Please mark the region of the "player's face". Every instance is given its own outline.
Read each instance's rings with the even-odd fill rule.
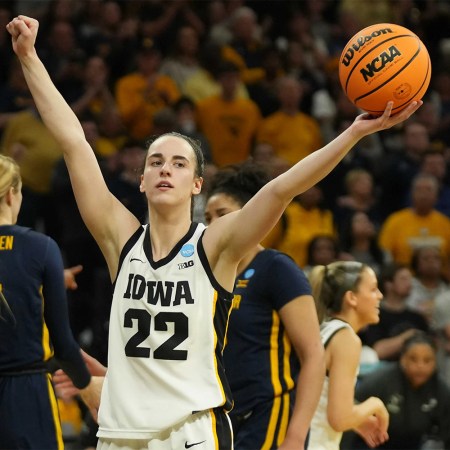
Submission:
[[[427,343],[415,343],[401,356],[400,361],[402,368],[405,374],[413,387],[417,388],[427,382],[434,372],[436,368],[436,359],[434,350]]]
[[[208,200],[205,209],[205,219],[208,225],[218,218],[225,215],[238,210],[241,209],[241,205],[232,197],[226,194],[222,193],[218,193],[211,196]]]
[[[141,192],[145,192],[149,203],[155,204],[166,204],[173,205],[184,202],[190,202],[191,196],[201,193],[202,178],[195,175],[196,169],[196,160],[194,152],[188,142],[181,138],[174,136],[163,136],[152,143],[148,151],[143,176],[142,174],[140,188]]]
[[[361,274],[361,278],[356,295],[357,298],[356,309],[361,326],[377,323],[379,322],[379,312],[380,302],[383,296],[378,287],[377,278],[375,272],[370,268],[366,268]]]

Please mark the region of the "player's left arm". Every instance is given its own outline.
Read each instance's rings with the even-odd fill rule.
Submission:
[[[323,147],[304,158],[287,171],[277,177],[266,185],[235,214],[229,214],[216,221],[205,234],[204,243],[208,255],[216,253],[222,254],[227,261],[237,262],[249,251],[262,240],[275,225],[288,205],[294,197],[304,192],[316,184],[332,171],[335,166],[341,161],[354,145],[364,137],[371,134],[391,127],[409,118],[420,106],[422,102],[413,102],[406,108],[397,114],[391,116],[393,103],[389,102],[382,116],[374,118],[367,114],[360,114],[351,125],[332,141]]]

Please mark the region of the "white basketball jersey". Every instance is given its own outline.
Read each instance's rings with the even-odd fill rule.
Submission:
[[[102,391],[98,437],[141,439],[149,439],[156,433],[169,428],[185,419],[194,412],[221,406],[228,410],[231,406],[231,394],[225,378],[222,357],[226,327],[232,303],[232,293],[225,291],[214,278],[205,255],[201,241],[205,226],[193,223],[189,231],[165,258],[157,262],[153,261],[148,226],[141,227],[125,246],[121,254],[118,274],[115,282],[111,312],[109,336],[108,371]]]
[[[328,422],[327,415],[329,381],[328,374],[325,378],[319,402],[314,416],[311,422],[310,434],[308,446],[308,450],[339,450],[342,437],[342,432],[335,431]],[[333,336],[340,330],[344,328],[350,328],[349,324],[338,319],[332,319],[321,324],[320,332],[323,345],[325,348]]]

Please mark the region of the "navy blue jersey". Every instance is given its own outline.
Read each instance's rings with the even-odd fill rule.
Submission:
[[[82,359],[79,347],[72,334],[69,323],[66,295],[64,283],[62,258],[58,246],[51,238],[26,228],[14,225],[0,226],[0,289],[9,306],[10,310],[3,304],[0,308],[0,376],[28,372],[45,368],[45,362],[54,355],[60,365],[72,379],[76,386],[82,388],[89,383],[90,375]]]
[[[233,310],[231,314],[227,335],[227,345],[224,351],[224,358],[226,373],[234,399],[234,406],[232,414],[241,414],[250,410],[259,403],[269,401],[293,389],[299,372],[299,362],[292,348],[278,313],[282,307],[299,296],[311,295],[311,288],[303,272],[289,256],[274,250],[266,249],[258,254],[237,278],[234,291],[235,297]]]

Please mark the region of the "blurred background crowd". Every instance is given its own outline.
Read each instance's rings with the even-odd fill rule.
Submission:
[[[207,163],[204,190],[208,190],[208,180],[219,168],[251,159],[275,177],[302,158],[321,147],[348,126],[360,111],[347,100],[340,86],[338,72],[339,57],[348,39],[364,27],[376,23],[396,23],[416,32],[428,49],[432,63],[432,80],[421,109],[407,123],[362,140],[325,180],[294,200],[264,244],[288,253],[306,272],[313,266],[347,258],[365,262],[376,270],[384,297],[380,323],[360,333],[366,350],[362,368],[374,363],[398,360],[403,343],[418,329],[431,334],[437,345],[438,372],[450,381],[450,1],[444,0],[54,0],[24,1],[0,1],[0,151],[17,159],[22,171],[24,200],[18,223],[47,233],[59,243],[67,267],[82,264],[84,269],[77,277],[78,289],[68,292],[73,333],[87,351],[106,364],[108,318],[112,290],[103,258],[82,222],[72,192],[69,177],[56,142],[38,116],[4,26],[17,14],[31,15],[40,21],[37,50],[56,85],[78,116],[113,193],[144,223],[147,205],[138,188],[148,137],[175,130],[201,141]],[[203,196],[196,198],[195,220],[203,221]]]

